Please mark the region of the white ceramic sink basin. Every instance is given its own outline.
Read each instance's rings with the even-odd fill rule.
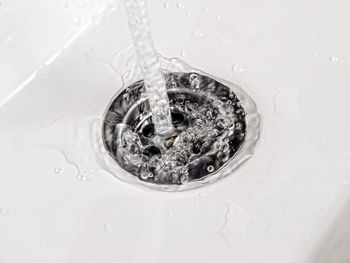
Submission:
[[[177,57],[215,76],[222,77],[243,87],[255,100],[263,119],[262,135],[254,156],[232,175],[205,188],[178,193],[166,193],[142,189],[120,181],[101,167],[99,160],[103,154],[95,149],[101,117],[110,99],[123,86],[119,74],[124,72],[132,53],[125,14],[122,5],[111,1],[63,1],[45,0],[12,1],[1,0],[0,8],[0,262],[143,262],[211,262],[278,263],[282,262],[325,263],[350,263],[350,220],[350,142],[349,105],[350,36],[348,32],[350,4],[347,0],[298,1],[237,1],[171,1],[150,0],[149,6],[155,43],[160,53],[167,57]]]

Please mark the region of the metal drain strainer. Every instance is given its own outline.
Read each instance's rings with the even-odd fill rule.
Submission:
[[[106,111],[102,128],[104,145],[113,159],[125,170],[145,182],[153,184],[172,185],[185,184],[192,181],[199,181],[214,175],[233,158],[245,142],[246,132],[246,112],[234,91],[227,86],[209,77],[196,73],[165,73],[173,123],[175,129],[174,133],[166,138],[159,137],[155,132],[152,117],[145,93],[142,81],[138,81],[125,89],[113,100]]]

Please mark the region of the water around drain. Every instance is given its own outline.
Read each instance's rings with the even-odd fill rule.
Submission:
[[[103,142],[110,156],[121,167],[128,172],[130,177],[136,177],[138,181],[154,188],[165,186],[168,190],[172,188],[193,188],[193,183],[211,182],[223,176],[221,169],[229,163],[239,164],[249,155],[236,157],[242,148],[246,151],[254,147],[258,136],[259,120],[255,105],[247,95],[240,89],[234,89],[205,75],[194,72],[190,73],[172,73],[165,74],[170,105],[172,122],[175,130],[172,134],[166,137],[161,137],[156,134],[150,108],[144,92],[144,86],[142,81],[138,81],[128,87],[112,100],[105,114],[102,129]],[[256,130],[249,137],[246,143],[247,128],[253,124],[258,127],[251,127]],[[247,123],[245,106],[248,106],[248,113],[252,114]],[[247,143],[251,146],[241,147]],[[123,99],[128,96],[128,100]]]

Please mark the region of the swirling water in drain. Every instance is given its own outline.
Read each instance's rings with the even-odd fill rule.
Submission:
[[[106,146],[112,155],[124,169],[137,176],[144,181],[162,184],[181,184],[200,179],[217,171],[227,163],[240,148],[245,138],[246,130],[245,111],[234,91],[228,87],[206,76],[195,73],[167,73],[168,93],[170,100],[170,107],[172,114],[172,121],[175,128],[173,133],[169,136],[161,139],[156,136],[147,100],[140,98],[143,88],[143,82],[138,82],[129,87],[116,98],[110,106],[105,117],[104,136]]]

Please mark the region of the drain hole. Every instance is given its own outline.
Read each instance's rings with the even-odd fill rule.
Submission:
[[[180,124],[184,121],[184,117],[181,113],[177,112],[172,112],[171,115],[172,119],[172,123],[175,125],[179,125]]]
[[[145,137],[149,138],[153,136],[154,134],[155,129],[154,128],[154,124],[149,124],[147,125],[143,128],[142,133]]]
[[[154,146],[148,146],[143,152],[143,154],[149,157],[156,155],[160,155],[161,153],[161,151],[159,150],[160,149]]]
[[[192,150],[194,154],[199,154],[201,150],[201,144],[197,143],[193,146]]]
[[[252,154],[252,149],[255,145],[258,137],[259,116],[255,109],[255,104],[241,91],[239,98],[235,96],[236,88],[224,85],[206,76],[193,73],[166,73],[166,79],[168,88],[168,93],[172,122],[174,129],[172,134],[164,136],[157,136],[156,123],[152,123],[152,113],[149,105],[141,95],[145,90],[143,82],[137,82],[128,87],[121,95],[114,99],[105,116],[103,124],[103,133],[104,145],[113,159],[125,170],[142,181],[148,183],[161,190],[174,190],[190,189],[216,180],[227,174],[219,172],[229,161],[234,160],[235,164],[240,163]],[[241,95],[249,109],[247,113],[240,103]],[[125,103],[125,93],[135,94],[129,97],[129,102]],[[246,119],[246,114],[251,114],[250,119]],[[177,85],[171,86],[173,81]],[[183,185],[181,189],[176,185]],[[253,127],[248,131],[248,126]],[[248,144],[243,148],[244,143]],[[241,150],[240,154],[235,154]],[[118,178],[119,173],[115,173]]]

